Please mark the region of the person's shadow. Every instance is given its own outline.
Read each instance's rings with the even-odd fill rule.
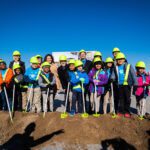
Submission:
[[[101,141],[102,149],[100,150],[136,150],[136,148],[132,145],[128,143],[123,139],[119,137],[118,138],[110,139],[108,139]]]
[[[23,134],[16,134],[0,147],[0,150],[30,150],[31,148],[41,144],[51,139],[53,136],[58,135],[64,133],[64,130],[63,129],[59,130],[56,131],[51,133],[51,134],[46,135],[36,140],[35,141],[33,136],[31,136],[31,133],[35,131],[35,128],[36,126],[34,122],[32,123],[30,123],[25,129]]]

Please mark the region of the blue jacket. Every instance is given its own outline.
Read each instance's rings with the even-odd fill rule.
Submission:
[[[33,86],[34,88],[39,87],[38,82],[39,77],[41,70],[40,72],[40,68],[34,69],[31,67],[29,67],[26,71],[24,77],[25,83],[26,81],[29,85],[30,88],[33,84]]]
[[[130,66],[130,68],[128,76],[128,80],[127,81],[129,86],[133,86],[138,85],[137,81],[136,74],[132,66]],[[115,68],[112,73],[110,78],[113,80],[114,80],[115,84],[118,85],[119,85],[119,81],[117,69],[118,66],[115,66]],[[128,63],[125,63],[124,66],[124,72],[125,74],[126,70]]]
[[[69,74],[70,82],[73,89],[73,91],[80,92],[82,92],[82,88],[80,78],[84,78],[85,80],[84,85],[83,83],[84,88],[89,82],[89,78],[86,72],[84,70],[83,72],[77,71],[71,72],[70,70]]]

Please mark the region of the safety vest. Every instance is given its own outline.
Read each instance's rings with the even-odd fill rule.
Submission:
[[[98,79],[98,76],[101,70],[101,68],[99,71],[98,69],[93,77],[94,79]]]
[[[124,81],[123,85],[128,85],[128,81],[127,83],[128,79],[130,67],[130,64],[128,64],[126,69]]]
[[[73,89],[79,89],[79,88],[83,90],[84,90],[84,88],[82,89],[81,85],[79,84],[75,85],[77,86],[73,86]],[[79,78],[78,73],[76,72],[74,72],[77,79]]]
[[[40,74],[42,78],[46,81],[47,84],[50,84],[50,82],[48,78],[42,73]]]
[[[5,81],[7,73],[9,69],[10,68],[6,69],[3,79],[3,81]]]

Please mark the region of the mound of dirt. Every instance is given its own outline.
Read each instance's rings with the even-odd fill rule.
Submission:
[[[68,116],[65,120],[60,118],[60,113],[56,112],[52,113],[47,113],[44,119],[41,113],[39,116],[38,114],[15,112],[14,119],[14,123],[12,124],[9,119],[8,112],[0,112],[0,141],[1,149],[6,148],[15,150],[20,149],[40,149],[44,150],[53,149],[94,149],[94,150],[103,148],[104,149],[110,148],[119,149],[133,149],[146,150],[150,148],[150,123],[149,118],[141,121],[134,116],[133,115],[132,119],[120,118],[112,119],[110,115],[103,115],[98,118],[94,118],[93,116],[89,116],[89,118],[81,118],[80,114],[73,117]]]

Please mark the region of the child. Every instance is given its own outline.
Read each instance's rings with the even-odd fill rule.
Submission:
[[[68,83],[69,82],[72,75],[73,73],[74,75],[75,67],[75,60],[74,59],[70,59],[68,63],[69,67],[68,72],[68,77],[69,75],[68,79]],[[72,86],[70,86],[69,95],[69,97],[67,107],[67,111],[70,112],[72,104]]]
[[[134,70],[132,66],[126,62],[125,62],[126,60],[125,55],[122,53],[117,53],[116,58],[116,63],[117,63],[111,78],[116,81],[115,82],[116,86],[118,86],[118,91],[115,92],[118,93],[119,101],[118,116],[126,116],[124,117],[129,118],[131,117],[130,112],[131,94],[131,87],[135,85],[137,85],[136,75]]]
[[[35,112],[39,113],[41,110],[41,90],[38,84],[38,81],[41,70],[38,67],[38,63],[39,63],[36,57],[32,57],[30,60],[31,66],[32,67],[30,67],[26,70],[24,78],[26,83],[27,81],[28,85],[28,89],[27,93],[30,103],[30,110],[31,112]],[[26,106],[28,109],[29,104],[28,106]]]
[[[76,107],[76,103],[78,103],[78,113],[82,113],[83,111],[83,105],[82,90],[85,90],[83,89],[82,88],[82,83],[84,87],[89,83],[89,79],[87,74],[83,69],[83,63],[79,60],[78,59],[75,63],[76,70],[70,75],[70,82],[73,89],[72,92],[73,96],[72,94],[72,105],[70,115],[75,115],[73,114],[77,113]]]
[[[100,58],[95,58],[93,62],[94,63],[93,67],[94,66],[90,72],[89,71],[89,75],[88,73],[90,83],[89,90],[91,94],[90,98],[92,111],[94,111],[94,107],[95,109],[98,114],[99,110],[100,104],[101,95],[104,94],[104,85],[107,83],[108,79],[108,78],[105,72],[103,71],[102,66],[102,62]],[[94,93],[96,92],[96,99],[95,101]],[[95,108],[95,104],[96,102],[96,106]],[[95,90],[96,88],[96,91]]]
[[[39,63],[38,64],[39,69],[42,63],[42,57],[43,56],[39,55],[34,56],[37,58]]]
[[[14,107],[13,105],[15,111],[16,110],[22,110],[22,101],[21,88],[21,84],[23,81],[23,73],[20,65],[19,64],[15,64],[13,67],[14,76],[13,77],[13,87],[16,87],[12,89],[16,91],[13,92],[15,92],[14,103]]]
[[[39,85],[41,88],[43,100],[43,111],[46,112],[47,112],[48,108],[47,110],[47,102],[49,102],[49,108],[52,113],[53,111],[53,102],[55,94],[54,92],[56,87],[55,84],[56,86],[56,82],[54,76],[50,71],[50,64],[48,62],[44,62],[44,64],[43,62],[41,66],[42,68],[42,73],[41,71],[39,79],[38,81]],[[48,91],[49,89],[49,93],[46,92],[48,92]],[[47,95],[47,93],[48,94],[48,98]]]
[[[110,113],[112,113],[114,108],[113,107],[115,106],[112,106],[112,102],[113,104],[112,99],[112,93],[111,89],[112,91],[111,86],[112,81],[111,78],[110,79],[113,69],[114,66],[113,65],[114,62],[112,58],[111,57],[107,57],[109,58],[106,58],[105,65],[106,63],[105,70],[108,78],[108,82],[105,86],[105,90],[104,94],[105,92],[103,107],[103,111],[105,115],[107,113],[107,109],[108,99],[110,102]]]
[[[8,96],[8,99],[10,107],[11,109],[12,105],[12,83],[13,73],[12,69],[8,68],[7,69],[6,63],[5,61],[1,61],[0,64],[0,70],[1,68],[0,75],[0,94],[2,102],[2,110],[4,111],[8,109],[7,106],[6,100],[6,96],[5,94],[9,95]],[[6,88],[6,92],[8,93],[5,93],[4,88]]]
[[[20,65],[22,70],[23,74],[25,73],[25,64],[22,60],[21,62],[21,53],[20,52],[16,50],[16,51],[13,52],[13,61],[10,62],[9,67],[9,68],[13,69],[13,65],[18,64]]]
[[[146,98],[148,95],[148,87],[150,84],[150,80],[148,75],[147,75],[145,71],[146,67],[145,63],[143,61],[139,61],[138,63],[137,61],[136,67],[137,73],[138,87],[137,85],[136,90],[135,92],[137,104],[136,105],[138,114],[141,119],[143,119],[144,116],[146,112]]]

